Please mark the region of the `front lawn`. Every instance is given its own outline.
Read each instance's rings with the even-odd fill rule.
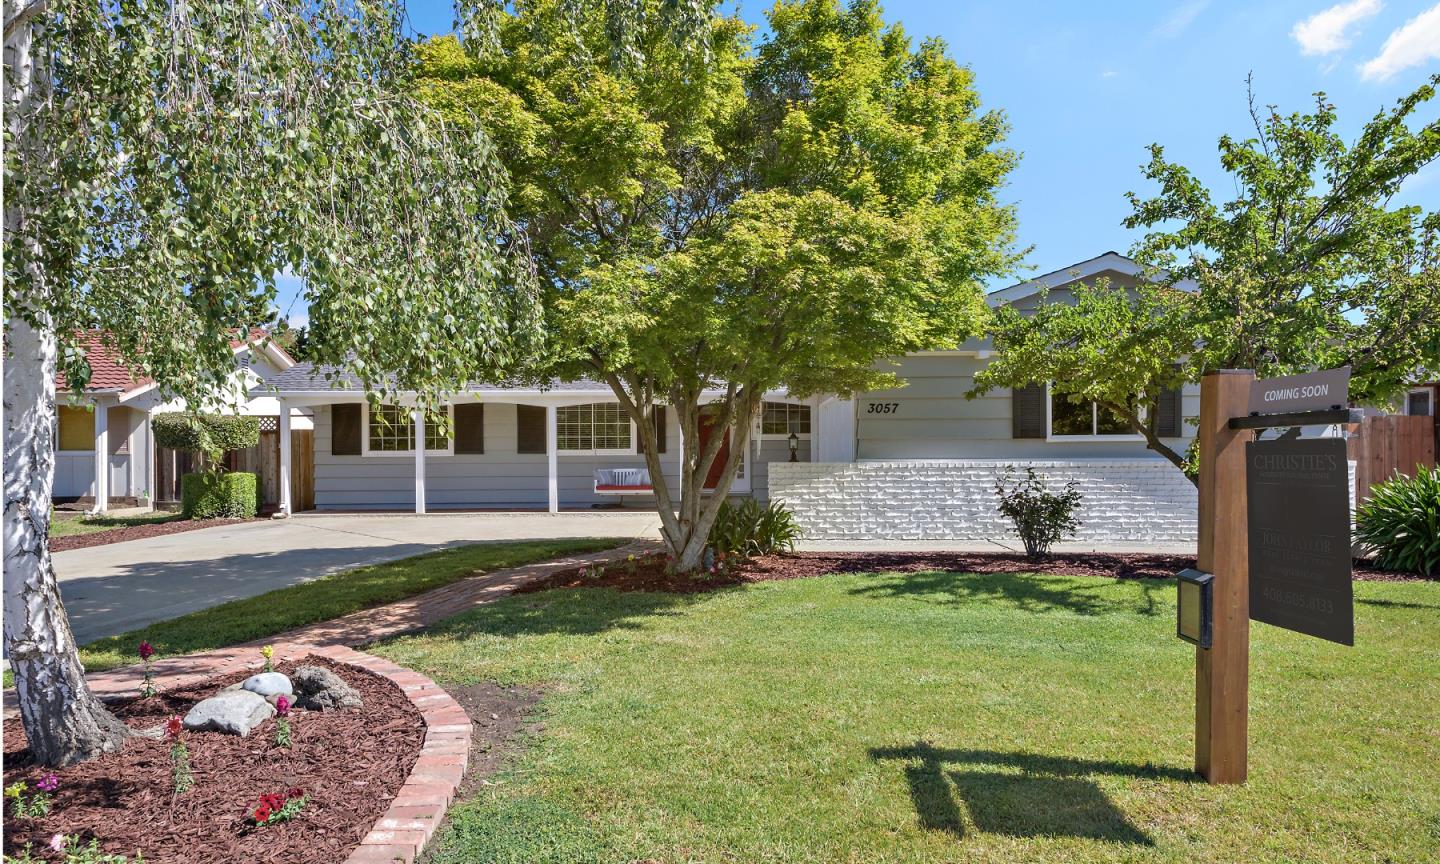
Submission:
[[[1246,787],[1208,787],[1192,775],[1193,649],[1175,639],[1172,582],[1002,574],[921,573],[903,575],[832,575],[686,596],[584,589],[512,596],[421,634],[389,641],[376,652],[449,683],[491,680],[544,687],[543,731],[512,765],[451,811],[451,827],[441,834],[432,862],[785,862],[1434,861],[1440,854],[1440,587],[1437,583],[1357,583],[1357,648],[1342,647],[1259,624],[1253,626],[1251,781]]]
[[[225,603],[81,646],[80,656],[87,671],[99,671],[140,661],[136,653],[140,640],[150,641],[162,657],[214,649],[264,638],[296,628],[409,597],[456,581],[479,571],[491,571],[624,545],[630,538],[585,538],[502,542],[473,544],[350,570],[251,597]]]
[[[59,538],[92,534],[124,528],[165,523],[184,519],[181,514],[173,512],[153,512],[138,515],[124,516],[94,516],[52,517],[49,534],[53,538]]]

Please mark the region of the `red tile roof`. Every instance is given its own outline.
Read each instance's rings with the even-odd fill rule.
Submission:
[[[81,348],[91,369],[91,376],[85,392],[129,392],[151,384],[153,380],[147,377],[136,378],[121,362],[113,349],[103,344],[100,331],[86,331],[79,336]],[[59,391],[69,390],[63,371],[56,374],[56,386]]]

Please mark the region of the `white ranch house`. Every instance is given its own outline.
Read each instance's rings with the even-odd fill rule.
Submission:
[[[916,353],[892,361],[905,386],[844,399],[823,395],[799,401],[782,392],[769,393],[732,494],[785,499],[812,538],[985,539],[1005,533],[995,509],[994,481],[1008,467],[1034,466],[1055,482],[1078,479],[1084,492],[1082,540],[1186,541],[1195,537],[1195,489],[1170,463],[1094,406],[1077,406],[1051,395],[1044,385],[965,400],[974,376],[995,354],[988,340],[971,340],[953,349]],[[319,510],[394,510],[421,513],[450,509],[530,509],[555,511],[598,506],[652,507],[653,500],[634,428],[605,384],[564,381],[544,390],[478,386],[450,399],[451,438],[426,430],[423,418],[402,403],[374,417],[356,381],[299,364],[272,376],[251,393],[278,398],[282,475],[313,470],[314,507]],[[1032,309],[1048,287],[1047,302],[1066,302],[1071,284],[1105,277],[1117,285],[1135,285],[1142,273],[1135,261],[1112,252],[990,294],[990,302]],[[1171,446],[1183,452],[1195,430],[1185,419],[1198,415],[1198,386],[1166,394],[1153,421]],[[313,465],[295,466],[285,429],[301,417],[314,417]],[[673,413],[665,411],[660,425],[660,448],[671,484],[677,479],[681,456]],[[297,509],[282,481],[282,512]]]

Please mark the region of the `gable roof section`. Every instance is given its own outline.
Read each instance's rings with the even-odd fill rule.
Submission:
[[[104,344],[102,331],[88,330],[79,334],[81,348],[91,369],[91,377],[83,393],[118,393],[122,402],[156,387],[156,383],[152,378],[133,375],[113,349]],[[267,341],[269,334],[262,328],[253,328],[246,338],[231,338],[230,344],[233,351],[237,354],[252,345],[262,350],[282,369],[288,370],[296,365],[296,361],[273,340]],[[55,379],[57,391],[70,392],[63,372],[57,372]]]
[[[1047,289],[1054,288],[1109,272],[1113,272],[1144,279],[1143,268],[1132,259],[1113,251],[1108,251],[1100,255],[1018,284],[992,292],[987,297],[987,303],[993,307],[1025,298]],[[1189,279],[1177,282],[1175,287],[1185,291],[1193,292],[1199,289],[1194,281]]]

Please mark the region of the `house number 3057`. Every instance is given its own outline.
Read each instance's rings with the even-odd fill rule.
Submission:
[[[889,414],[898,413],[898,403],[890,402],[873,402],[868,403],[867,414]]]

